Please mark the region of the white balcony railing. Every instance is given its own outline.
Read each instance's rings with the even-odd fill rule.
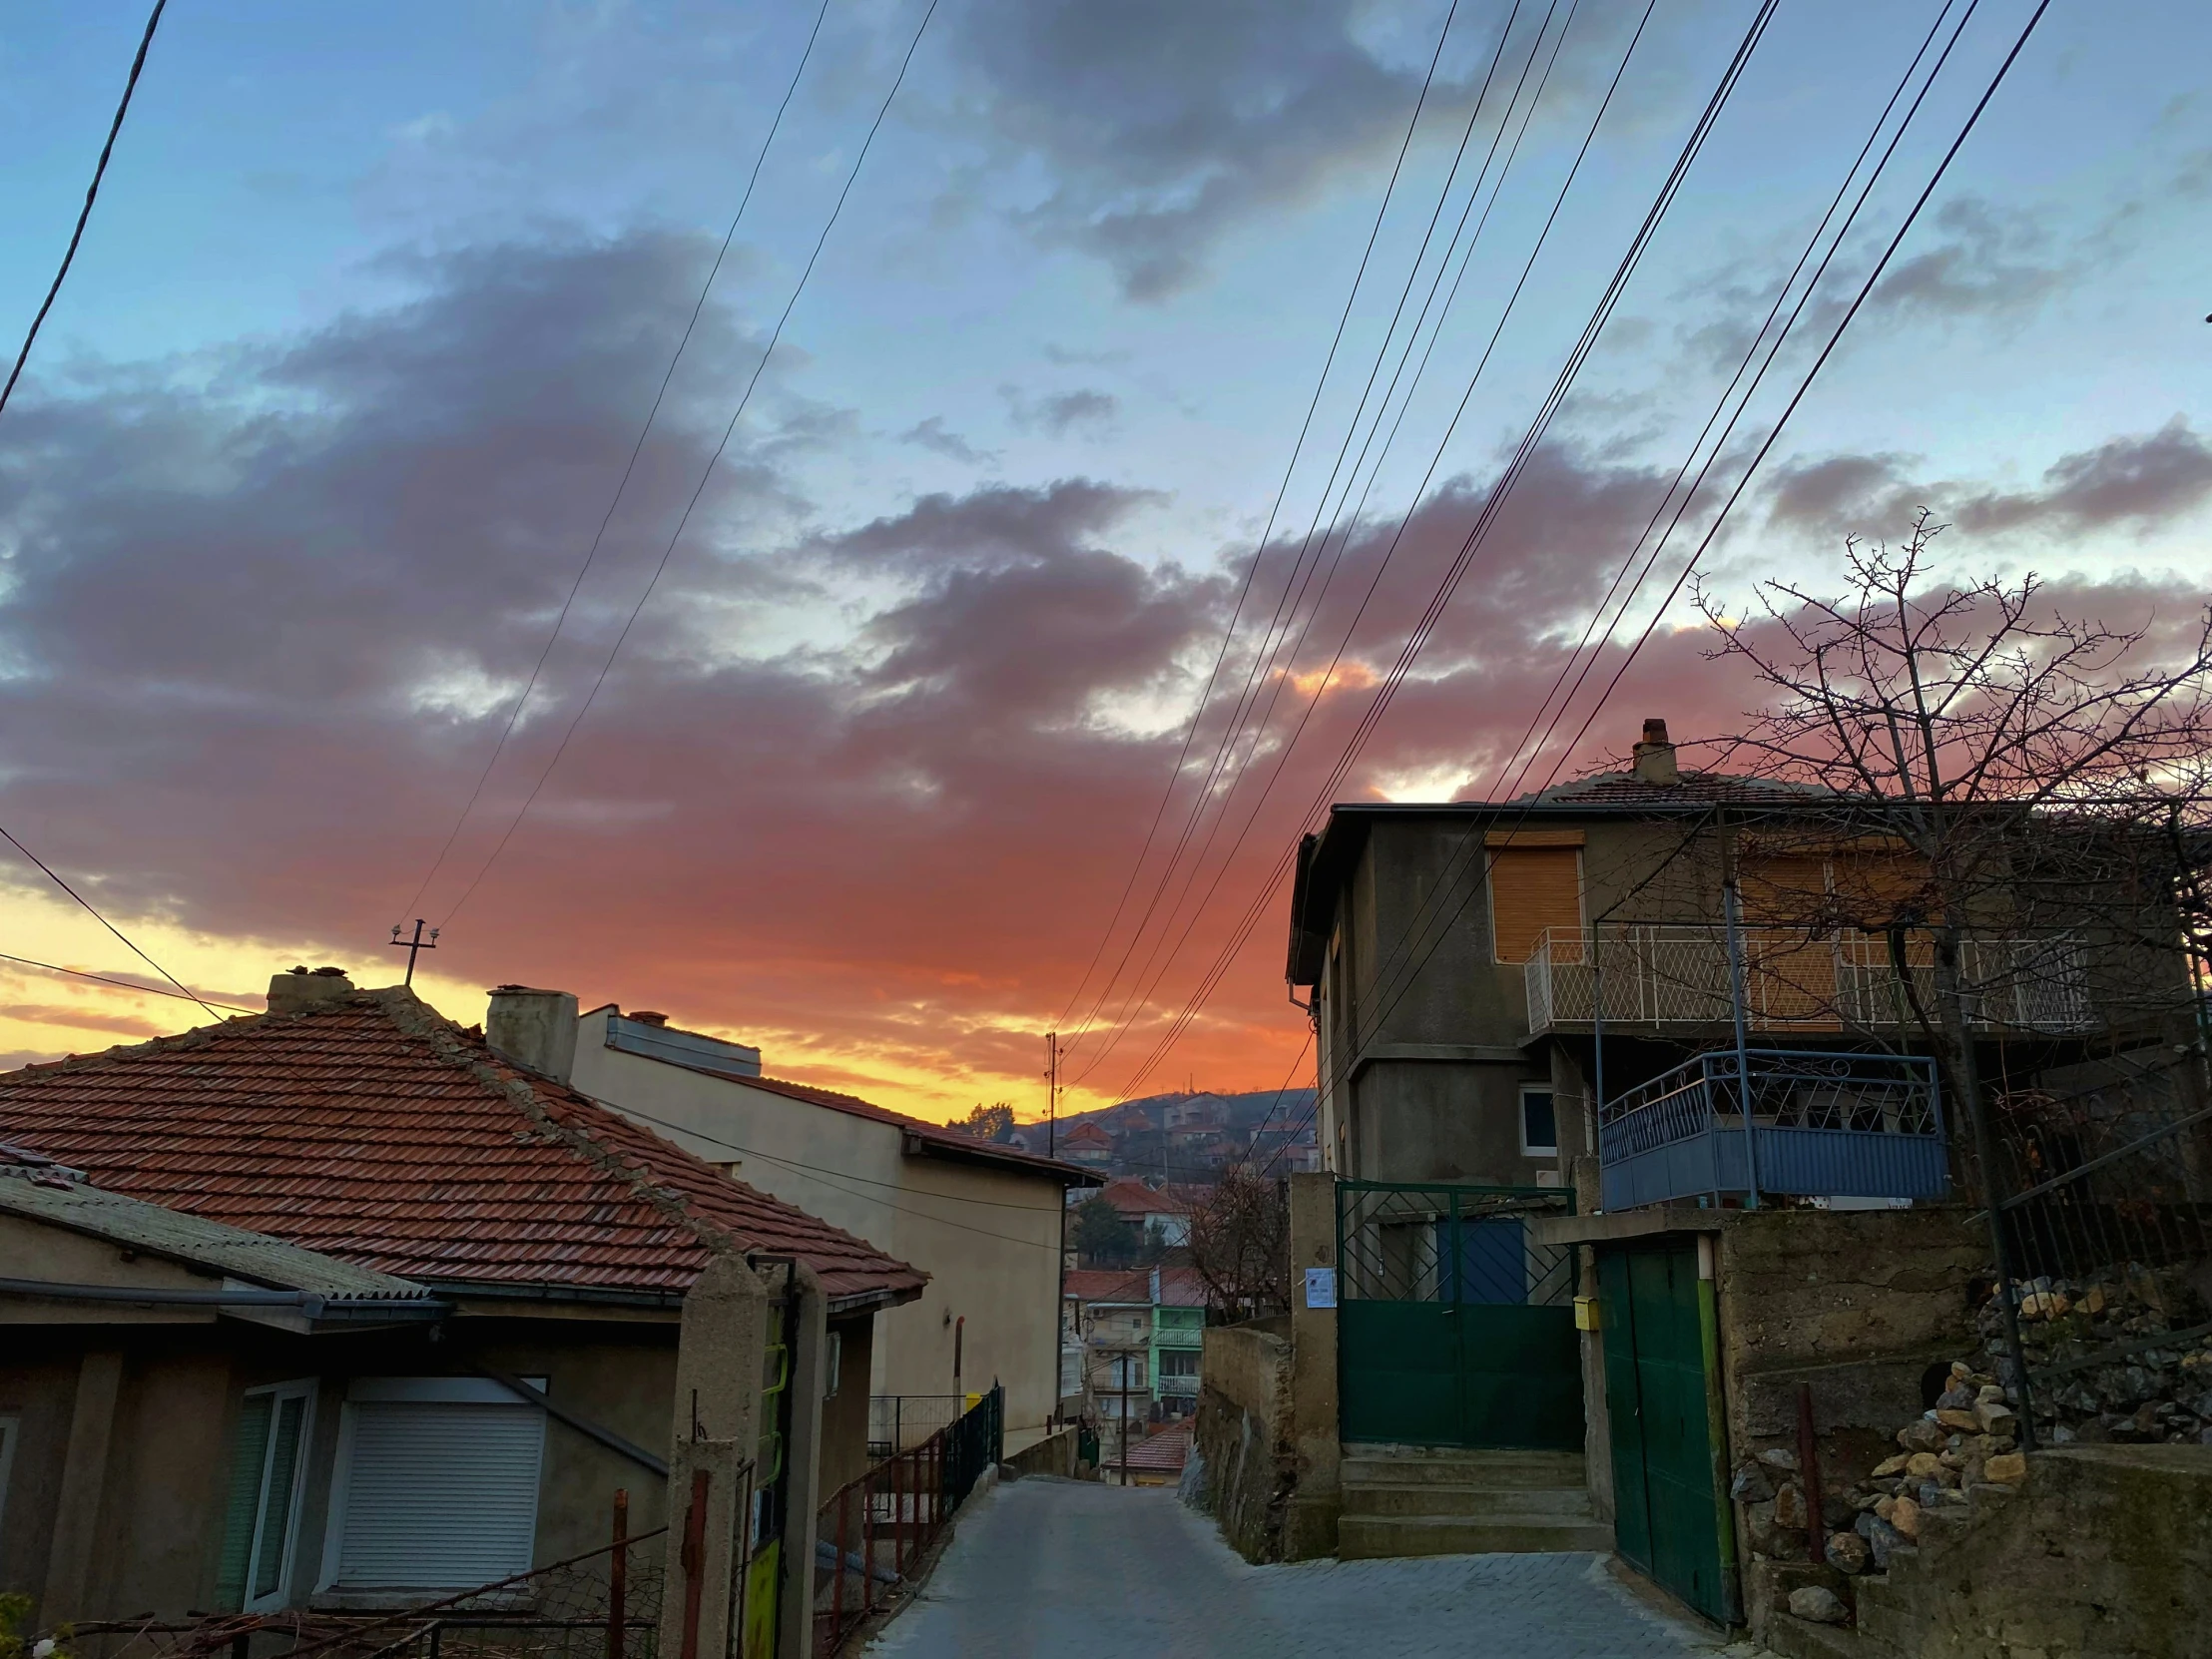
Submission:
[[[1524,969],[1530,1031],[1594,1024],[1601,984],[1604,1022],[1633,1027],[1726,1027],[1732,1019],[1726,930],[1718,926],[1624,925],[1546,931]],[[1904,1027],[1915,1023],[1914,1005],[1933,1010],[1934,964],[1925,934],[1910,941],[1905,975],[1895,971],[1888,938],[1849,931],[1816,938],[1794,928],[1743,928],[1746,1019],[1754,1030],[1834,1031]],[[2051,1033],[2085,1030],[2092,1024],[2080,941],[2063,935],[2038,938],[1970,938],[1963,943],[1960,962],[1968,1022],[1977,1027]]]

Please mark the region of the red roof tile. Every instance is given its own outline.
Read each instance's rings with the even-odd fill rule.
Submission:
[[[1149,1469],[1176,1472],[1186,1467],[1192,1447],[1194,1423],[1185,1417],[1130,1445],[1124,1455],[1122,1466],[1134,1469]]]
[[[794,1255],[816,1271],[832,1301],[912,1298],[927,1276],[799,1209],[757,1191],[589,1098],[511,1063],[401,989],[357,993],[296,1013],[255,1015],[104,1053],[0,1075],[0,1136],[84,1170],[99,1186],[287,1241],[385,1273],[434,1284],[683,1292],[719,1248]]]
[[[1064,1276],[1064,1294],[1088,1303],[1152,1304],[1152,1268],[1128,1270],[1069,1270]],[[1205,1287],[1194,1269],[1179,1267],[1159,1268],[1160,1306],[1187,1308],[1206,1306]]]
[[[1191,1211],[1194,1203],[1180,1191],[1172,1188],[1154,1189],[1135,1179],[1125,1177],[1108,1182],[1097,1196],[1103,1198],[1123,1215],[1184,1215]]]

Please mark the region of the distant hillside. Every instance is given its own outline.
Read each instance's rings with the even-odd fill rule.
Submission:
[[[1311,1085],[1280,1090],[1272,1089],[1238,1092],[1174,1091],[1136,1099],[1109,1107],[1062,1114],[1057,1121],[1062,1130],[1120,1115],[1134,1108],[1158,1125],[1165,1107],[1198,1098],[1214,1098],[1227,1102],[1232,1126],[1249,1131],[1266,1121],[1270,1130],[1297,1125],[1314,1103],[1316,1092]],[[1017,1122],[1017,1129],[1043,1128],[1043,1119]]]

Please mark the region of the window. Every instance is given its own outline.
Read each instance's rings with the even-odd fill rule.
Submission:
[[[495,1382],[467,1378],[356,1379],[344,1407],[321,1586],[343,1590],[459,1590],[494,1581],[532,1566],[546,1414]],[[542,1390],[544,1379],[525,1379]]]
[[[1198,1378],[1201,1374],[1201,1352],[1196,1350],[1165,1350],[1160,1357],[1160,1375],[1164,1378]]]
[[[309,1379],[247,1390],[237,1423],[218,1577],[219,1597],[224,1607],[255,1611],[283,1606],[290,1585],[301,1480],[302,1453],[307,1447],[315,1382]]]
[[[1496,832],[1487,837],[1493,960],[1502,963],[1522,964],[1535,952],[1549,929],[1578,933],[1582,925],[1581,831],[1524,830],[1515,832]]]
[[[1520,1124],[1521,1150],[1526,1155],[1555,1156],[1558,1151],[1553,1091],[1547,1086],[1523,1085],[1520,1091]]]
[[[841,1332],[830,1331],[827,1335],[825,1359],[825,1384],[823,1397],[827,1400],[837,1396],[841,1371]]]

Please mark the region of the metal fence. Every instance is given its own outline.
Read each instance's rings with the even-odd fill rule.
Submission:
[[[1574,1260],[1572,1250],[1537,1243],[1524,1224],[1531,1219],[1570,1212],[1571,1196],[1562,1189],[1423,1187],[1346,1181],[1339,1183],[1339,1296],[1348,1301],[1547,1306],[1572,1300]]]
[[[1618,924],[1602,928],[1547,929],[1523,970],[1531,1031],[1602,1021],[1632,1026],[1726,1026],[1733,1017],[1726,929],[1717,926]],[[1741,928],[1746,1016],[1756,1029],[1877,1030],[1909,1026],[1914,1005],[1933,1006],[1935,991],[1933,949],[1924,936],[1909,942],[1904,975],[1896,970],[1888,938],[1847,929],[1821,937],[1790,927]],[[1960,960],[1967,1022],[1977,1028],[2055,1033],[2085,1030],[2093,1023],[2084,950],[2071,934],[2021,938],[1972,937],[1962,942]]]
[[[2198,1373],[2212,1382],[2212,1353],[2198,1353],[2212,1336],[2212,1113],[2200,1054],[2160,1047],[2089,1063],[2070,1088],[2012,1090],[1998,1095],[1990,1128],[1999,1177],[1996,1209],[2012,1273],[2012,1312],[2022,1339],[2012,1364],[2025,1367],[2039,1417],[2047,1424],[2105,1414],[2117,1401],[2175,1391],[2158,1384]]]
[[[964,1393],[930,1394],[870,1395],[867,1438],[869,1458],[879,1460],[916,1447],[965,1413],[967,1407]]]
[[[1004,1389],[996,1384],[976,1404],[911,1447],[888,1456],[827,1499],[819,1511],[814,1622],[816,1653],[833,1655],[849,1632],[892,1599],[971,1491],[984,1470],[1003,1459]]]
[[[255,1659],[274,1652],[285,1659],[658,1659],[667,1527],[629,1535],[626,1494],[617,1494],[611,1543],[584,1553],[427,1603],[376,1612],[293,1609],[199,1618],[172,1626],[140,1621],[75,1626],[80,1647],[96,1637],[129,1637],[121,1645],[102,1643],[95,1648],[115,1659],[134,1659],[143,1647],[150,1659]]]

